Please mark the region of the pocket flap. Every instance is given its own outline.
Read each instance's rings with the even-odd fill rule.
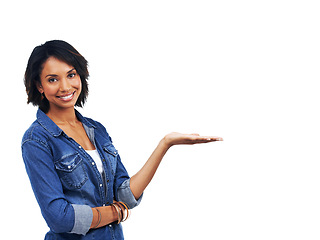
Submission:
[[[107,152],[115,157],[118,155],[118,152],[112,144],[110,144],[103,147],[103,149]]]
[[[80,164],[82,160],[78,153],[74,153],[76,154],[67,155],[62,157],[61,159],[56,162],[55,161],[55,165],[56,169],[66,172],[71,172]]]

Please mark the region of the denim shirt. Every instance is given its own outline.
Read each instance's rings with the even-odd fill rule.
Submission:
[[[82,124],[89,138],[96,148],[101,158],[104,169],[104,175],[100,174],[93,159],[78,143],[64,133],[44,112],[39,109],[37,113],[37,119],[29,128],[25,133],[22,140],[22,154],[26,169],[28,175],[36,198],[40,207],[42,214],[50,229],[45,238],[47,240],[55,239],[58,240],[93,239],[97,240],[102,239],[123,239],[122,226],[115,223],[96,229],[90,229],[93,216],[92,209],[94,207],[107,206],[115,200],[125,202],[131,209],[140,203],[142,195],[137,201],[130,190],[130,179],[117,151],[113,145],[111,139],[106,130],[100,123],[88,118],[83,117],[80,113],[75,110],[78,119]]]

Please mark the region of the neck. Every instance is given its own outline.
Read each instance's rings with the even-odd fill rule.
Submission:
[[[78,120],[75,113],[75,109],[73,108],[60,109],[50,108],[50,109],[47,114],[48,117],[58,125],[63,125],[68,124],[73,125],[77,123],[78,121]]]

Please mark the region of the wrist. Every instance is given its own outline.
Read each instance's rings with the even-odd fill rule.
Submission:
[[[112,211],[111,217],[112,215],[112,221],[110,222],[116,222],[118,219],[118,213],[115,208],[111,205],[109,206],[110,208],[111,213]]]
[[[169,138],[167,134],[165,137],[163,137],[159,144],[161,147],[162,145],[164,149],[165,147],[165,151],[166,151],[174,145],[174,143],[173,145]]]

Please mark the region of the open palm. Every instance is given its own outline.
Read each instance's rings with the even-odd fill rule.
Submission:
[[[217,141],[222,141],[224,140],[220,137],[212,136],[201,136],[198,134],[185,134],[174,132],[171,133],[166,135],[165,138],[166,143],[170,146],[182,144],[195,144],[212,142]]]

